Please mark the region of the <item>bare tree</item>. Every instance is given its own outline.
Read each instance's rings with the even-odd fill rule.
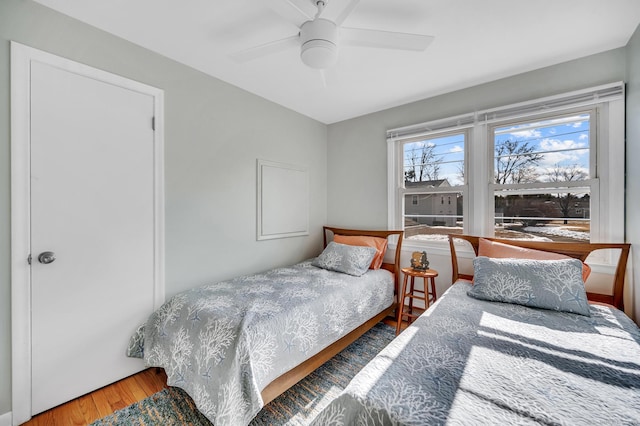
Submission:
[[[560,182],[575,181],[584,180],[588,177],[588,173],[584,171],[584,169],[575,164],[568,166],[562,166],[557,162],[553,167],[548,173],[548,182]]]
[[[424,145],[419,149],[412,149],[405,159],[405,161],[409,163],[410,168],[405,171],[405,181],[421,182],[422,181],[436,180],[439,178],[440,164],[442,161],[442,157],[438,157],[435,153],[435,145]]]
[[[405,171],[405,181],[411,181],[416,182],[416,169],[419,163],[419,157],[415,149],[412,149],[407,158],[406,156],[405,162],[408,161],[410,165],[410,169]]]
[[[465,170],[464,163],[459,163],[457,167],[458,177],[460,181],[460,182],[464,183],[465,181]]]
[[[576,164],[568,166],[562,166],[557,162],[552,169],[548,172],[547,176],[548,182],[563,182],[584,180],[589,176],[586,172]],[[568,219],[570,215],[571,206],[577,197],[573,194],[567,192],[565,195],[557,197],[556,201],[561,211],[564,218],[564,224],[568,223]]]
[[[442,160],[441,156],[439,159],[435,154],[435,145],[423,145],[421,153],[420,173],[419,177],[421,181],[437,180],[439,178],[440,166]]]
[[[416,174],[415,175],[415,170],[411,169],[410,170],[406,170],[404,174],[405,176],[405,181],[414,182]]]
[[[505,184],[534,182],[538,179],[538,174],[535,167],[543,158],[543,154],[535,152],[535,147],[530,145],[527,141],[506,140],[501,142],[496,143],[495,148],[496,167],[495,174],[495,182],[498,184]]]

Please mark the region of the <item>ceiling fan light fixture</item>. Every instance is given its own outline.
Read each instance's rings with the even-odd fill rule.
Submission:
[[[301,46],[301,53],[300,55],[303,63],[312,68],[319,69],[324,69],[329,67],[336,63],[337,59],[337,46],[334,44],[326,40],[311,40]]]
[[[331,66],[337,61],[338,51],[337,43],[338,39],[338,29],[334,22],[321,18],[314,19],[316,20],[306,22],[301,26],[300,31],[301,52],[300,55],[303,62],[310,67],[318,69],[323,69]]]

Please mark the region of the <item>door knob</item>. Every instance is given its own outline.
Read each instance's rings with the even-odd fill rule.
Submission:
[[[38,261],[43,264],[49,264],[55,261],[55,253],[50,251],[46,251],[41,253],[38,257]]]

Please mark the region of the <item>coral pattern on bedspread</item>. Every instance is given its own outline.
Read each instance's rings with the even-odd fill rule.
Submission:
[[[468,290],[468,295],[482,300],[512,303],[533,307],[573,313],[589,316],[590,312],[589,305],[582,277],[582,262],[577,259],[550,260],[508,259],[494,259],[480,256],[473,259],[474,271],[474,285]]]
[[[466,294],[470,286],[469,282],[457,282],[440,298],[434,306],[419,318],[364,368],[337,399],[315,418],[314,425],[423,425],[466,424],[481,425],[546,424],[589,425],[596,424],[620,425],[640,424],[640,329],[619,310],[603,306],[591,306],[591,317],[509,304],[473,299]]]
[[[164,367],[169,385],[184,388],[199,408],[216,426],[248,424],[262,407],[261,391],[273,380],[326,347],[393,303],[394,283],[392,274],[385,270],[369,271],[360,278],[318,268],[307,261],[296,265],[188,290],[173,297],[152,315],[130,342],[129,355],[143,357],[147,366]]]

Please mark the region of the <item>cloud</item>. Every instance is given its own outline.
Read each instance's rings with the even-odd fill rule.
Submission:
[[[540,146],[542,150],[549,151],[562,150],[573,149],[588,148],[586,144],[581,142],[576,142],[570,139],[562,140],[546,138],[540,142]]]
[[[537,138],[541,137],[541,133],[540,130],[534,129],[529,129],[527,130],[522,130],[518,131],[510,132],[510,134],[517,138],[529,139],[532,138]]]
[[[557,164],[563,165],[576,164],[582,167],[588,167],[588,154],[589,152],[587,144],[570,140],[544,139],[540,144],[541,151],[547,151],[538,166],[542,168],[549,168],[553,167]]]
[[[555,152],[553,153],[545,154],[544,158],[540,161],[539,166],[545,168],[553,167],[558,164],[562,165],[560,166],[576,163],[580,160],[578,156],[572,153],[562,152]]]
[[[448,151],[451,153],[459,153],[464,152],[464,150],[461,146],[457,145],[453,147]]]

